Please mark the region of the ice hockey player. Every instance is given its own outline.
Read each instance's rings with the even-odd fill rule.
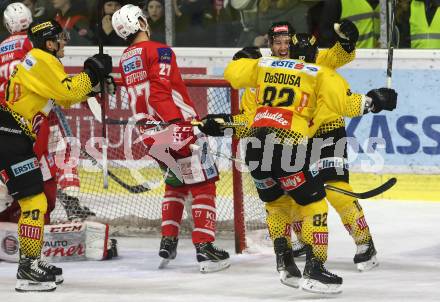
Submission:
[[[159,143],[154,136],[146,135],[144,143],[149,150],[149,155],[156,159],[166,173],[165,185],[165,192],[162,204],[162,239],[160,245],[159,256],[163,258],[162,265],[175,258],[178,240],[179,230],[186,199],[192,197],[192,214],[194,225],[192,233],[192,240],[196,250],[196,256],[202,273],[218,271],[229,267],[229,253],[214,246],[216,227],[216,182],[218,178],[218,171],[213,160],[206,151],[206,147],[195,150],[190,147],[198,140],[189,121],[197,117],[194,105],[188,94],[176,62],[175,54],[169,46],[150,40],[149,27],[145,16],[139,7],[129,4],[124,6],[112,15],[112,23],[116,33],[131,45],[122,54],[120,64],[123,79],[135,108],[135,116],[141,118],[147,114],[151,116],[158,121],[168,122],[172,124],[164,130],[169,139],[169,143]],[[140,127],[140,133],[146,133],[147,129]],[[181,144],[177,149],[175,144]]]
[[[370,112],[378,112],[382,110],[393,110],[396,105],[397,95],[394,90],[385,88],[372,90],[366,95],[351,92],[346,81],[333,70],[323,66],[306,63],[302,60],[281,59],[273,57],[264,57],[257,59],[246,59],[240,52],[233,56],[237,59],[229,63],[225,71],[225,77],[234,88],[260,88],[252,113],[233,116],[227,114],[210,116],[204,119],[201,130],[208,135],[221,135],[226,122],[231,121],[248,124],[248,129],[236,128],[235,135],[240,137],[247,136],[252,138],[247,147],[245,160],[248,164],[252,162],[251,174],[254,179],[260,198],[267,203],[267,221],[275,247],[280,246],[279,241],[287,241],[291,238],[285,227],[290,225],[292,208],[285,202],[277,204],[283,195],[290,195],[300,206],[301,216],[303,217],[302,240],[307,246],[307,257],[303,275],[302,288],[307,291],[322,293],[341,293],[342,278],[327,271],[324,266],[327,256],[328,233],[327,224],[327,206],[323,184],[318,176],[310,172],[305,162],[306,147],[304,143],[309,131],[308,125],[318,104],[323,103],[331,110],[345,116],[357,116]],[[291,279],[289,285],[298,287],[301,274],[293,260],[289,255],[290,267],[289,272],[297,281],[296,286]],[[307,36],[311,46],[303,56],[308,56],[307,60],[316,59],[317,53],[314,37]],[[297,165],[296,160],[302,160],[303,165]],[[252,147],[256,140],[259,147]],[[264,153],[271,152],[271,157]],[[258,57],[255,53],[253,58]]]
[[[4,105],[5,89],[10,75],[28,51],[32,49],[32,45],[28,38],[26,31],[31,23],[32,19],[31,12],[27,6],[20,2],[15,2],[8,5],[3,13],[3,19],[5,26],[12,35],[0,43],[0,56],[1,60],[0,67],[0,102]],[[51,154],[46,154],[37,154],[37,157],[40,162],[43,173],[44,187],[46,196],[48,200],[48,211],[46,217],[46,221],[48,221],[50,212],[55,206],[57,194],[57,183],[60,189],[58,193],[59,200],[64,207],[69,220],[82,219],[95,215],[86,207],[81,207],[75,193],[79,191],[79,179],[76,167],[71,167],[66,165],[64,169],[57,169]],[[17,222],[20,212],[18,204],[16,202],[7,209],[11,218],[10,222]],[[51,113],[50,119],[52,124],[57,121],[56,115]],[[66,151],[66,162],[70,153]],[[4,212],[2,216],[6,216]]]
[[[30,50],[13,72],[6,88],[6,106],[0,108],[0,140],[2,147],[0,151],[0,175],[3,182],[7,186],[9,194],[18,201],[21,209],[21,215],[18,222],[18,235],[20,247],[20,256],[17,275],[16,291],[52,291],[56,289],[55,275],[60,275],[61,269],[52,266],[48,269],[40,259],[43,240],[44,217],[47,211],[47,200],[43,190],[43,176],[37,158],[34,144],[39,144],[42,154],[48,147],[47,142],[49,130],[47,117],[54,103],[66,107],[85,100],[94,87],[111,72],[112,62],[111,57],[107,55],[96,55],[87,59],[84,64],[84,71],[75,76],[70,76],[64,72],[64,68],[59,59],[63,56],[66,37],[58,23],[52,20],[40,22],[33,22],[28,29],[28,35],[34,48]]]
[[[318,173],[323,182],[343,189],[352,192],[352,188],[349,183],[349,176],[345,125],[344,118],[330,110],[322,103],[319,102],[310,125],[309,134],[313,139],[309,140],[309,146],[307,162],[312,173]],[[354,261],[359,271],[366,271],[375,267],[379,264],[376,257],[376,250],[373,241],[362,207],[357,199],[344,194],[341,194],[330,190],[326,190],[326,198],[339,215],[342,222],[352,238],[357,248]],[[290,55],[292,59],[298,59],[303,58],[308,63],[314,63],[313,57],[304,56],[306,52],[313,47],[308,39],[307,35],[299,35],[293,44]],[[301,232],[302,218],[293,222],[294,228],[299,238],[299,242],[301,242]],[[347,50],[354,50],[358,34],[355,30],[351,39],[352,45],[346,45]],[[366,95],[369,97],[377,97],[383,92],[379,90],[372,90]],[[344,36],[350,36],[350,32],[345,31]],[[342,23],[341,28],[343,29],[346,24]],[[321,141],[321,146],[316,142]],[[343,40],[346,38],[339,38]]]

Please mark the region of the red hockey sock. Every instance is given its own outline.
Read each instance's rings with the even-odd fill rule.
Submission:
[[[181,222],[185,201],[185,194],[177,188],[173,188],[167,185],[162,205],[162,236],[169,236],[178,237]]]
[[[216,222],[215,192],[215,183],[204,183],[199,185],[191,187],[191,192],[193,196],[192,208],[192,212],[194,224],[194,228],[192,234],[192,239],[194,244],[198,243],[207,242],[212,242],[215,240]]]

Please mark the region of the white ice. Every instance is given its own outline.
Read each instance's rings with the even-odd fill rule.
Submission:
[[[336,301],[372,301],[376,302],[401,301],[440,301],[440,203],[428,202],[366,201],[363,205],[367,220],[372,231],[377,249],[380,266],[373,271],[362,273],[357,272],[352,261],[355,249],[350,237],[346,233],[334,211],[331,211],[329,222],[330,238],[328,269],[344,278],[343,291],[341,295],[330,297],[306,293],[302,291],[284,286],[279,282],[275,267],[274,255],[269,248],[263,248],[259,253],[237,255],[233,254],[233,242],[229,240],[218,240],[218,245],[231,251],[231,268],[225,271],[205,275],[198,272],[194,249],[189,239],[182,239],[179,243],[177,259],[166,269],[161,270],[157,269],[159,262],[158,252],[159,238],[118,238],[120,255],[117,260],[97,262],[60,263],[64,270],[65,283],[50,293],[16,293],[14,289],[17,264],[0,262],[0,302],[47,302],[58,301],[62,302],[77,301],[107,302],[138,301],[228,301],[322,301],[330,299]],[[299,260],[298,265],[302,269],[305,263]]]

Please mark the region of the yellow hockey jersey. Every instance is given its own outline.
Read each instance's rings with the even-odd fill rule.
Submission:
[[[361,115],[364,109],[365,95],[351,93],[347,82],[333,70],[326,67],[297,60],[281,59],[273,57],[264,57],[259,59],[242,59],[230,62],[225,70],[224,76],[234,88],[256,88],[256,106],[254,111],[244,115],[250,128],[268,127],[288,131],[294,135],[288,135],[298,143],[302,138],[309,136],[309,123],[314,115],[315,109],[324,104],[332,111],[340,115],[352,117]],[[244,119],[242,114],[240,120]]]
[[[25,57],[20,64],[18,64],[9,81],[6,93],[6,101],[7,105],[13,112],[17,113],[25,119],[28,127],[32,131],[32,121],[35,115],[42,113],[47,117],[54,103],[64,107],[68,107],[75,103],[83,101],[92,90],[91,82],[89,76],[83,72],[75,76],[70,76],[64,72],[64,67],[58,58],[42,50],[33,48]]]
[[[322,103],[323,104],[316,108],[313,120],[310,124],[309,135],[312,136],[318,131],[324,133],[337,128],[344,126],[344,118],[330,110]],[[349,63],[355,59],[355,52],[347,53],[342,47],[338,41],[334,46],[329,49],[321,50],[318,53],[316,64],[325,66],[332,69],[336,69]],[[256,88],[247,88],[243,93],[240,104],[241,113],[252,116],[257,108],[256,93]]]

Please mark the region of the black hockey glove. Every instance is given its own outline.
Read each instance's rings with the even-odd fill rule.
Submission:
[[[345,19],[339,23],[339,26],[335,25],[335,32],[336,32],[338,36],[338,40],[343,48],[345,48],[343,49],[349,53],[351,53],[355,48],[356,43],[358,40],[359,36],[359,32],[356,26],[352,21]]]
[[[203,125],[199,125],[198,127],[200,131],[210,136],[224,136],[224,129],[225,129],[224,125],[225,123],[229,123],[233,121],[232,115],[228,114],[209,114],[204,118],[202,120]]]
[[[237,60],[243,58],[257,59],[261,57],[262,57],[262,55],[258,47],[246,47],[235,53],[232,59],[233,60]]]
[[[115,95],[116,94],[117,86],[115,82],[113,77],[109,75],[110,76],[105,77],[104,81],[105,87],[105,92],[111,95]],[[95,96],[101,92],[100,83],[99,81],[95,86],[92,87],[92,91],[88,94],[89,97],[93,97]]]
[[[381,88],[377,89],[370,90],[366,95],[371,98],[370,108],[366,109],[374,113],[377,113],[383,110],[391,111],[396,108],[397,100],[397,93],[394,89],[388,88]]]
[[[103,80],[111,73],[112,69],[112,57],[107,54],[96,54],[92,57],[89,57],[84,63],[84,70],[89,76],[93,87],[102,80]]]

